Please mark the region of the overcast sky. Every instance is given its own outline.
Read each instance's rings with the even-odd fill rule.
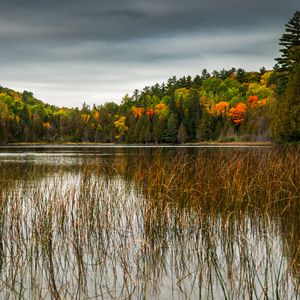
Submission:
[[[171,76],[196,75],[204,68],[210,70],[235,67],[241,67],[247,70],[257,70],[261,67],[272,68],[274,64],[274,57],[278,56],[278,41],[284,30],[284,25],[299,7],[299,0],[136,0],[0,0],[0,84],[20,91],[27,90],[32,91],[36,97],[49,103],[64,106],[81,106],[82,102],[99,104],[109,101],[119,102],[126,93],[131,94],[134,89],[165,81]]]

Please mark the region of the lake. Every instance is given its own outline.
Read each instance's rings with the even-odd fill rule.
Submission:
[[[86,146],[41,146],[19,147],[0,147],[0,299],[244,299],[298,299],[300,295],[300,148],[282,149],[259,146],[162,147]]]

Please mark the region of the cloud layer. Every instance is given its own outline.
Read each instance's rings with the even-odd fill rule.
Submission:
[[[1,71],[0,84],[20,90],[32,90],[36,96],[53,104],[71,106],[80,106],[83,102],[100,104],[106,101],[120,101],[125,93],[131,93],[134,89],[166,80],[173,75],[195,75],[205,68],[210,70],[234,67],[242,67],[249,70],[264,67],[271,68],[274,63],[273,58],[278,55],[278,39],[284,30],[284,25],[299,7],[294,0],[251,1],[239,0],[189,0],[185,1],[175,0],[125,0],[119,1],[97,0],[50,0],[46,1],[30,0],[0,0],[0,59]]]

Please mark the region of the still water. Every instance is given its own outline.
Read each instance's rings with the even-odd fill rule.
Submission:
[[[4,147],[0,148],[0,299],[253,299],[298,299],[300,290],[300,260],[299,256],[300,218],[300,188],[299,149],[285,150],[267,147],[131,147]]]

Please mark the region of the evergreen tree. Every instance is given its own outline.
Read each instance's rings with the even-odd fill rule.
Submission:
[[[22,117],[23,137],[25,142],[29,142],[31,138],[31,115],[29,107],[27,104],[24,104],[24,105],[21,117]]]
[[[204,69],[202,70],[201,79],[203,79],[204,80],[210,78],[211,75],[210,74],[207,70],[208,69]]]
[[[151,127],[151,123],[149,118],[150,117],[146,116],[145,123],[144,129],[145,127],[143,138],[143,142],[146,143],[150,143],[152,139]]]
[[[126,135],[126,142],[130,143],[134,143],[135,141],[135,128],[136,124],[134,116],[131,114],[126,118],[127,122],[127,125],[129,129]]]
[[[200,87],[202,84],[202,80],[200,76],[198,75],[196,75],[193,81],[193,84],[196,86]]]
[[[191,140],[195,140],[196,138],[196,130],[199,123],[200,116],[201,114],[201,109],[200,105],[199,96],[197,92],[195,91],[193,91],[189,102],[188,109],[188,114],[189,118],[188,123],[188,128],[187,126],[189,136]]]
[[[174,113],[171,113],[168,119],[166,132],[165,135],[165,141],[169,143],[175,143],[177,140],[177,119]]]
[[[159,143],[163,141],[164,135],[165,130],[166,132],[167,124],[167,119],[163,116],[156,115],[153,120],[153,139],[155,143]]]
[[[180,143],[184,143],[188,140],[188,136],[187,131],[185,127],[183,122],[181,122],[181,123],[178,130],[177,137],[177,141]]]
[[[277,104],[277,112],[274,119],[273,134],[280,141],[300,141],[300,84],[299,86],[300,78],[300,11],[297,11],[292,18],[286,25],[286,32],[280,40],[280,44],[285,47],[279,51],[283,53],[281,58],[276,59],[281,67],[279,70],[284,81],[284,86],[286,85],[285,93],[282,97],[282,101]]]
[[[279,70],[284,74],[281,74],[287,78],[289,72],[295,63],[300,63],[299,58],[296,60],[295,54],[296,48],[300,46],[300,11],[297,11],[294,15],[285,26],[286,28],[285,32],[282,36],[279,44],[284,47],[280,51],[283,55],[279,58],[274,59],[278,62]]]
[[[246,71],[244,69],[240,68],[236,71],[236,77],[237,79],[240,83],[245,82],[246,78]]]
[[[135,142],[144,143],[152,142],[151,141],[151,123],[147,115],[142,115],[137,122],[135,129]]]
[[[197,140],[202,141],[208,141],[211,137],[211,127],[212,119],[208,112],[204,111],[206,112],[203,112],[200,120],[199,125],[197,129]]]

